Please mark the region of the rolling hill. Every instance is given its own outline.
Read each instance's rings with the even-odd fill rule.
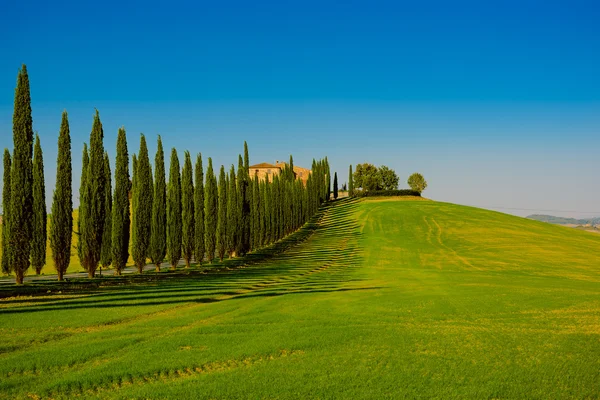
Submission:
[[[96,287],[70,291],[51,282],[25,286],[22,291],[36,296],[17,296],[12,286],[0,285],[0,398],[50,397],[55,398],[282,398],[597,398],[600,368],[600,235],[584,232],[480,209],[430,201],[385,198],[362,200],[343,200],[324,208],[317,219],[286,240],[239,263],[194,268],[190,272],[149,274],[124,287],[118,278],[103,278]]]

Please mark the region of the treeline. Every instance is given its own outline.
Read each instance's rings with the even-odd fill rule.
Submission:
[[[280,175],[269,181],[250,176],[248,146],[244,142],[244,155],[239,155],[237,169],[232,164],[228,172],[222,164],[216,173],[210,156],[204,171],[202,154],[197,154],[194,164],[188,151],[184,152],[182,169],[177,150],[173,148],[170,155],[168,182],[166,178],[165,158],[160,135],[153,166],[150,161],[145,137],[141,134],[138,152],[132,156],[131,166],[125,128],[118,129],[113,191],[109,156],[103,145],[104,134],[99,112],[95,112],[89,142],[83,146],[78,226],[73,226],[71,141],[67,111],[63,115],[59,134],[56,185],[53,195],[49,239],[58,279],[62,280],[70,261],[72,232],[78,236],[77,254],[89,277],[94,277],[98,266],[112,266],[118,276],[125,267],[130,253],[140,274],[149,259],[159,271],[165,258],[174,270],[183,257],[187,268],[194,262],[199,263],[243,255],[269,245],[298,229],[330,198],[331,176],[327,159],[314,161],[306,185],[294,176],[292,156]],[[46,259],[46,208],[44,194],[43,155],[37,134],[34,152],[29,81],[26,66],[22,65],[18,75],[13,123],[13,155],[5,148],[4,155],[2,270],[6,273],[14,272],[17,284],[21,284],[28,269],[33,266],[39,275]]]

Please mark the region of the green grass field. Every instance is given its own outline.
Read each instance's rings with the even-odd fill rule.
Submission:
[[[215,268],[197,268],[189,272],[150,274],[130,279],[129,285],[119,285],[119,278],[105,278],[92,285],[83,281],[63,285],[38,283],[16,289],[11,284],[0,287],[0,398],[188,398],[502,398],[599,398],[600,390],[600,235],[468,207],[430,201],[374,199],[342,202],[324,209],[319,219],[274,248],[250,257],[242,266],[238,260]],[[286,246],[284,253],[272,255]]]

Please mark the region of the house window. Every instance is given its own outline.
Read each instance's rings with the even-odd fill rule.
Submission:
[[[299,177],[302,178],[302,172],[299,172]]]
[[[267,171],[267,174],[271,174],[271,170],[269,168]]]
[[[257,168],[255,171],[255,175],[258,175],[259,171]]]

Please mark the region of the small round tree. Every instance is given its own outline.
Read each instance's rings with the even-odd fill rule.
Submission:
[[[420,193],[422,193],[427,187],[427,183],[423,176],[419,173],[414,173],[409,177],[407,182],[411,189]]]

